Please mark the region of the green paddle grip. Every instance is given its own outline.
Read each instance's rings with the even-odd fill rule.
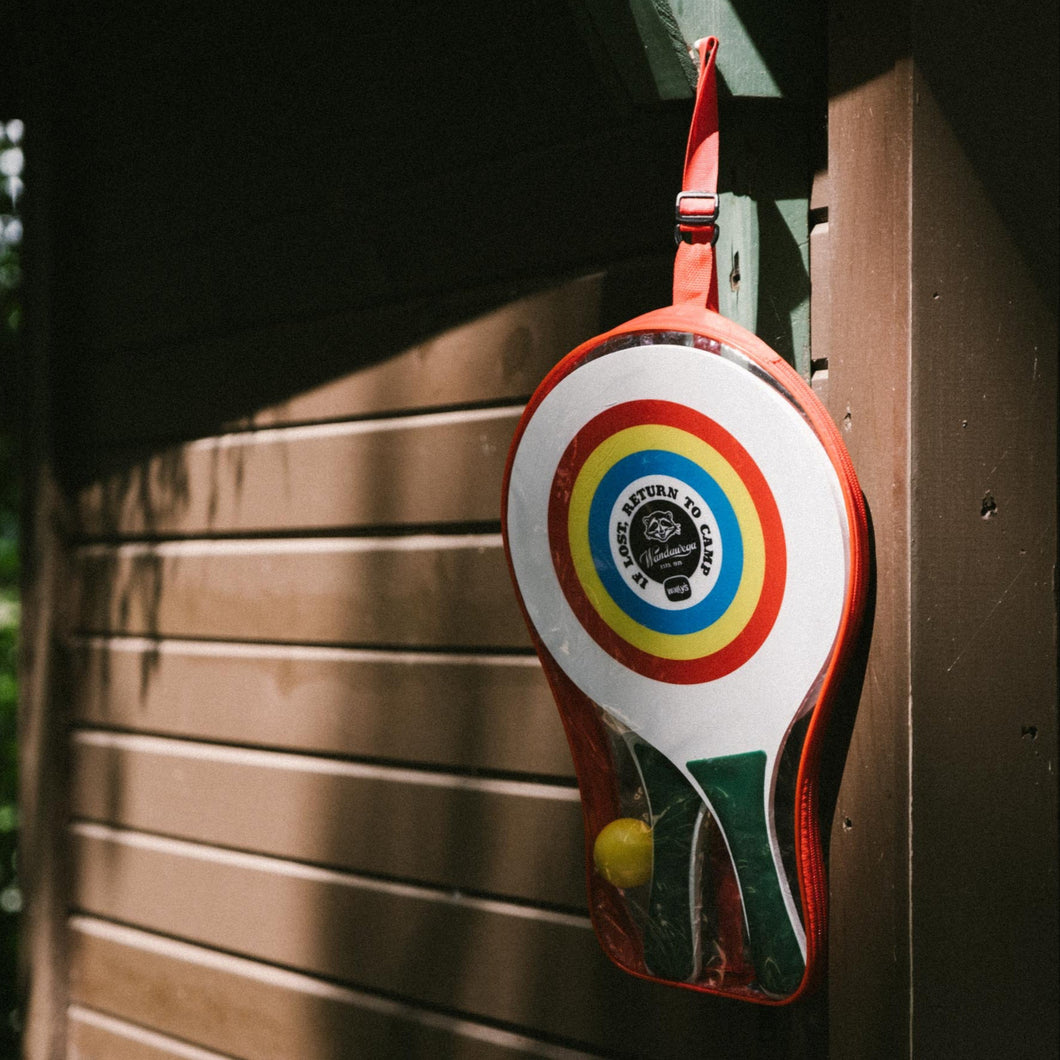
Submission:
[[[706,794],[728,843],[741,892],[749,935],[748,943],[758,982],[765,991],[778,996],[789,994],[796,989],[804,974],[805,961],[796,932],[784,900],[769,837],[764,800],[766,756],[762,750],[689,762],[688,769]]]
[[[698,904],[694,893],[692,865],[697,835],[696,825],[704,808],[702,798],[677,767],[651,745],[638,740],[631,741],[650,809],[653,845],[652,875],[648,901],[648,920],[644,935],[645,962],[651,974],[677,981],[690,981],[697,973]]]

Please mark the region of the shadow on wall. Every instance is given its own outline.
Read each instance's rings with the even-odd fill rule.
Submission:
[[[212,745],[205,759],[252,771],[252,750],[285,748],[327,761],[355,788],[369,767],[436,773],[465,782],[514,779],[570,792],[563,740],[548,693],[534,669],[496,541],[507,420],[557,358],[584,338],[670,301],[670,215],[687,129],[687,107],[620,115],[596,87],[562,4],[491,15],[457,6],[413,13],[257,13],[251,28],[234,10],[199,22],[132,15],[108,22],[66,12],[57,48],[70,78],[56,107],[68,170],[96,175],[84,189],[67,189],[59,259],[67,279],[58,318],[66,481],[79,503],[81,673],[76,694],[82,724]],[[352,810],[265,793],[270,830],[224,834],[238,792],[221,786],[214,812],[189,813],[190,827],[220,829],[201,841],[285,855],[321,884],[312,902],[292,903],[289,934],[250,940],[270,963],[297,965],[300,944],[317,974],[514,1023],[524,1020],[573,1039],[592,1032],[621,1052],[631,1020],[647,1049],[655,1027],[636,1016],[648,999],[675,1038],[804,1044],[801,1056],[821,1055],[823,1007],[768,1014],[653,990],[610,971],[593,948],[574,969],[555,938],[578,930],[581,852],[574,830],[517,828],[457,797],[437,804],[414,872],[403,832],[416,828],[413,801],[372,776],[377,796]],[[145,778],[115,751],[93,805],[107,821],[169,810],[139,801]],[[560,287],[530,278],[654,255]],[[378,888],[325,887],[317,868],[339,867],[369,877]],[[434,889],[434,904],[378,900],[414,878]],[[524,913],[493,929],[483,893],[513,901]],[[778,168],[754,178],[788,182],[773,197],[805,196],[807,180]],[[596,1007],[556,982],[557,967],[587,982]],[[425,222],[406,213],[411,172],[429,207]],[[230,919],[254,919],[251,897],[239,893]],[[165,833],[174,823],[147,816],[136,827]],[[91,143],[68,132],[100,127]],[[319,472],[330,445],[334,475]],[[200,930],[191,918],[170,932]],[[799,254],[784,244],[785,268]]]
[[[81,673],[74,696],[82,723],[230,745],[309,752],[350,771],[348,801],[297,796],[289,777],[261,789],[270,824],[253,839],[220,831],[202,839],[353,872],[373,882],[361,890],[324,883],[311,906],[291,906],[293,928],[265,944],[264,959],[283,964],[307,953],[313,972],[389,995],[401,994],[578,1040],[606,1041],[623,1049],[625,1015],[649,1005],[664,1017],[672,1041],[725,1033],[748,1050],[786,1047],[790,1055],[819,1056],[826,1025],[822,998],[792,1014],[725,1005],[704,1008],[693,996],[645,985],[611,969],[593,946],[577,948],[585,963],[571,968],[569,938],[585,936],[578,814],[570,799],[522,816],[474,793],[478,777],[570,788],[570,766],[551,698],[531,659],[502,562],[475,574],[497,533],[500,480],[513,418],[496,440],[483,434],[495,415],[514,414],[549,366],[577,342],[669,299],[670,256],[611,271],[466,309],[417,302],[416,313],[448,327],[425,335],[411,308],[378,310],[393,332],[368,313],[324,322],[334,358],[346,333],[347,363],[326,380],[309,359],[289,358],[287,394],[234,422],[260,428],[181,444],[124,448],[79,490],[82,533]],[[163,833],[172,826],[143,804],[146,777],[114,753],[91,800],[94,817]],[[217,811],[190,812],[198,829],[235,812],[258,767],[252,755],[227,762],[223,746],[206,753],[232,770]],[[421,582],[409,577],[403,543],[429,536],[438,550],[459,537],[477,540],[470,567],[450,553]],[[364,766],[444,773],[454,778],[454,793],[422,803],[410,785],[365,778]],[[405,451],[399,435],[426,412],[431,431],[454,420],[474,425],[474,444],[461,450],[455,441]],[[173,428],[185,429],[157,386],[134,390],[111,433],[171,415]],[[353,448],[337,450],[339,477],[309,478],[302,448],[343,443],[350,428]],[[444,488],[422,509],[423,491],[408,484],[445,455]],[[554,981],[561,965],[600,1003],[589,1010]],[[320,1056],[342,1055],[341,1025],[319,1026]],[[423,1030],[412,1024],[379,1055],[399,1055]],[[271,332],[266,350],[246,340],[262,368],[284,344]],[[171,385],[198,388],[202,381],[170,362]],[[361,466],[374,430],[387,436],[370,468]],[[517,902],[516,915],[499,917],[483,898]],[[235,443],[251,439],[281,448],[270,458]],[[217,361],[192,350],[195,365],[217,372]],[[358,568],[362,544],[383,560]],[[256,379],[243,354],[240,374],[248,391]],[[426,888],[430,901],[400,891],[407,882]],[[478,601],[461,594],[466,584],[486,588]],[[649,1047],[653,1026],[641,1020],[642,1046]],[[436,598],[424,587],[432,576],[442,587]],[[304,363],[309,386],[292,385]],[[470,797],[456,779],[470,778]]]
[[[1026,265],[1047,306],[1056,306],[1058,285],[1058,125],[1058,13],[1055,6],[1026,2],[1007,8],[1000,19],[996,7],[977,0],[970,4],[923,3],[897,21],[888,5],[860,3],[837,6],[832,11],[833,46],[829,66],[829,93],[835,98],[893,68],[915,51],[917,74],[924,78],[944,119]],[[875,23],[874,39],[881,43],[872,55],[857,47],[842,47],[848,26],[859,26],[864,40]],[[956,73],[974,69],[974,76]]]

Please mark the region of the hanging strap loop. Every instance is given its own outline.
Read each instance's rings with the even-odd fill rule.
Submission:
[[[682,186],[675,205],[675,237],[678,243],[674,272],[674,304],[694,302],[714,311],[718,310],[718,289],[714,246],[718,237],[719,197],[717,193],[719,140],[716,73],[717,38],[709,37],[699,42],[700,72],[695,104],[686,153]]]

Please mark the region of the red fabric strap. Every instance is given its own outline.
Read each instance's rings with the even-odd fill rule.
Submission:
[[[685,160],[682,190],[676,202],[676,235],[679,240],[674,269],[673,300],[675,305],[692,302],[715,311],[718,307],[718,285],[714,249],[717,233],[718,198],[717,194],[719,138],[716,75],[717,38],[709,37],[699,42],[700,70],[697,93]]]

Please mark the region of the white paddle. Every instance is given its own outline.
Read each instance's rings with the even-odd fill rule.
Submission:
[[[505,501],[505,534],[518,591],[543,649],[584,694],[625,727],[651,806],[656,849],[644,953],[650,974],[690,982],[700,971],[695,838],[707,810],[724,837],[740,888],[749,951],[761,990],[778,997],[796,990],[806,966],[805,934],[779,850],[773,807],[777,767],[791,726],[814,705],[840,629],[850,581],[850,525],[839,473],[796,400],[740,351],[729,345],[677,333],[634,332],[580,353],[540,389],[513,449]]]

